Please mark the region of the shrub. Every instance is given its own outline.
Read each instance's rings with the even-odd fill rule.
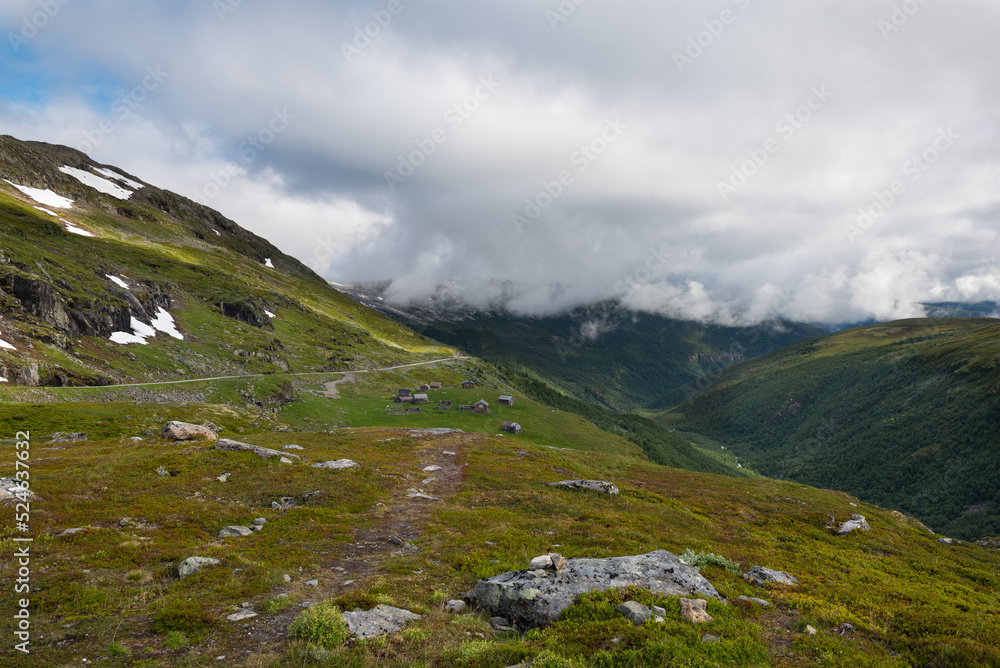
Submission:
[[[165,643],[168,649],[175,650],[182,648],[188,644],[188,639],[186,635],[179,631],[170,631],[167,635]]]
[[[289,627],[289,637],[304,640],[311,644],[328,649],[334,649],[345,641],[348,636],[347,626],[341,617],[339,609],[327,602],[323,602],[314,605],[304,611],[295,618]]]
[[[702,552],[697,554],[689,548],[683,551],[679,557],[680,561],[699,571],[706,566],[711,564],[720,566],[739,578],[742,573],[738,564],[723,556],[712,553],[708,553]]]

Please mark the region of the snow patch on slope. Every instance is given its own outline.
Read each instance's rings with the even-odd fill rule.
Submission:
[[[110,179],[123,183],[134,190],[140,189],[144,187],[144,184],[135,181],[110,169],[104,168],[94,168],[95,172]]]
[[[44,190],[18,185],[8,180],[4,179],[5,182],[16,188],[30,198],[42,205],[58,208],[68,209],[72,207],[73,200],[60,196],[50,190]]]
[[[67,166],[63,166],[58,170],[73,177],[82,183],[98,191],[112,196],[122,200],[128,200],[133,193],[133,191],[128,190],[106,179],[89,172]]]
[[[106,277],[120,287],[124,289],[129,289],[129,286],[121,278],[114,276],[110,275],[106,275]]]
[[[160,306],[156,316],[152,321],[151,325],[144,323],[133,317],[130,322],[133,332],[114,332],[110,337],[111,341],[120,344],[130,344],[137,343],[143,345],[148,345],[147,338],[155,337],[157,331],[162,332],[176,339],[184,340],[184,336],[177,330],[175,323],[171,314]]]

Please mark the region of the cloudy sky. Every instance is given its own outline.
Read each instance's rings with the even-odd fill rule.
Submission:
[[[335,281],[393,279],[397,299],[421,298],[445,282],[471,300],[489,301],[514,280],[514,308],[529,312],[547,311],[614,297],[632,306],[718,322],[749,322],[772,315],[825,323],[914,316],[919,301],[1000,299],[1000,46],[1000,5],[994,0],[664,0],[373,0],[369,2],[226,0],[6,0],[0,8],[0,133],[73,146],[155,184],[209,204]]]

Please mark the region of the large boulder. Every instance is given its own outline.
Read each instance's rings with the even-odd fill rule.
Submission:
[[[594,491],[610,495],[616,495],[620,494],[619,488],[611,482],[594,480],[566,480],[548,484],[551,486],[557,486],[575,489],[582,489]]]
[[[207,427],[193,424],[175,421],[165,423],[162,429],[162,435],[164,439],[185,441],[199,439],[214,441],[218,438],[216,433]]]
[[[284,457],[286,458],[301,459],[296,455],[275,450],[252,445],[229,439],[221,439],[216,442],[215,446],[215,450],[241,452],[250,452],[256,455],[262,459],[268,459],[275,458],[280,459]]]
[[[421,615],[402,609],[383,604],[379,604],[370,611],[363,611],[359,609],[341,614],[342,619],[347,623],[349,633],[359,638],[368,638],[400,631],[407,622],[421,619]]]
[[[677,556],[664,550],[658,550],[644,555],[593,559],[582,558],[568,559],[562,569],[529,570],[509,572],[478,582],[466,596],[474,608],[486,610],[491,614],[514,620],[523,628],[539,627],[558,620],[561,612],[571,605],[574,599],[583,593],[635,586],[666,596],[698,596],[722,599],[714,587],[694,569],[681,561]]]

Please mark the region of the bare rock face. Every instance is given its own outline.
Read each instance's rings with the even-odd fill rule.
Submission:
[[[218,438],[216,433],[207,427],[183,422],[172,421],[166,423],[162,429],[162,435],[164,439],[185,441],[199,439],[214,441]]]
[[[610,495],[616,495],[620,494],[620,490],[615,484],[606,481],[588,480],[567,480],[548,484],[551,486],[559,486],[574,489],[584,489],[598,492]]]
[[[693,595],[722,599],[714,587],[694,569],[680,561],[677,556],[664,550],[658,550],[644,555],[594,559],[567,559],[561,571],[553,568],[508,572],[479,582],[465,597],[475,609],[486,610],[491,614],[515,621],[521,629],[543,626],[558,620],[562,611],[569,607],[577,596],[590,591],[601,591],[635,585],[651,592],[668,596],[682,596]]]

